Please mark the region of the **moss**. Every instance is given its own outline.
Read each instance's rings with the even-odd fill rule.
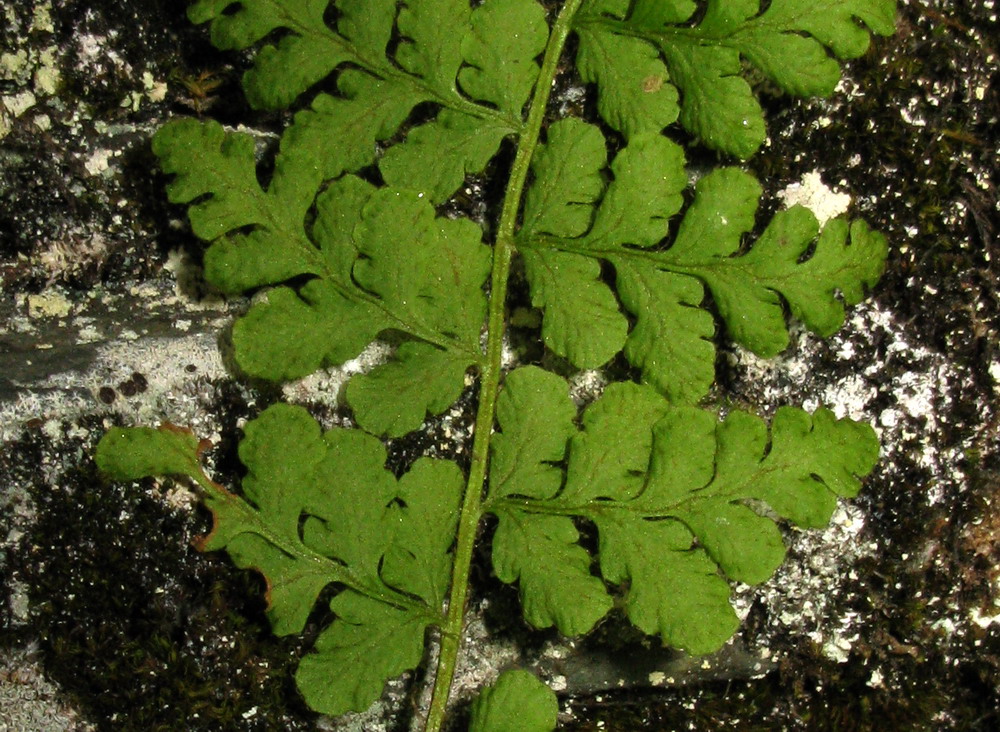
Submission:
[[[154,484],[110,485],[100,481],[90,460],[50,481],[40,477],[37,465],[76,461],[92,453],[94,437],[68,437],[54,444],[40,431],[30,431],[10,449],[3,463],[4,478],[21,477],[37,513],[37,522],[10,558],[11,571],[29,588],[31,610],[28,625],[17,636],[41,638],[40,653],[45,671],[100,730],[312,730],[317,716],[301,706],[290,677],[302,649],[295,640],[274,638],[263,614],[262,583],[255,573],[237,570],[220,557],[199,555],[190,545],[192,538],[208,529],[205,515],[169,508],[160,494],[166,487]],[[99,419],[87,419],[79,425],[95,436],[103,432]]]

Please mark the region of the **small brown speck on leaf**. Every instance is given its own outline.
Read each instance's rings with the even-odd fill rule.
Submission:
[[[654,93],[658,91],[662,88],[664,81],[662,77],[657,75],[650,75],[643,80],[642,85],[643,91],[647,93]]]

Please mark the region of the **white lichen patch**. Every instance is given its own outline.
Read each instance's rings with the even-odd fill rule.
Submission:
[[[512,640],[501,642],[492,636],[483,619],[482,611],[489,605],[485,601],[480,611],[471,614],[465,627],[463,642],[463,651],[460,655],[452,688],[452,698],[457,701],[471,698],[484,686],[494,682],[502,670],[514,664],[520,657],[521,651]]]
[[[853,567],[860,558],[872,555],[879,550],[878,543],[866,537],[864,530],[867,518],[863,510],[856,504],[841,502],[827,528],[813,531],[792,530],[786,537],[789,558],[768,582],[757,588],[739,586],[734,600],[737,610],[757,604],[765,606],[771,626],[783,635],[800,635],[823,648],[828,656],[837,660],[845,660],[851,638],[856,637],[857,615],[836,617],[834,611],[841,596],[859,578]],[[766,657],[771,657],[766,636],[751,640],[758,653],[767,652]]]
[[[11,93],[0,95],[0,140],[7,136],[14,127],[14,121],[36,106],[42,98],[51,97],[57,93],[61,78],[58,66],[59,50],[55,45],[40,45],[31,41],[29,34],[48,36],[54,29],[51,14],[51,4],[46,2],[34,5],[32,18],[29,27],[19,27],[16,14],[8,13],[5,18],[10,30],[17,37],[16,46],[0,54],[0,79],[11,83],[13,87]]]
[[[35,106],[37,99],[35,95],[30,91],[26,90],[16,94],[5,96],[0,99],[4,109],[9,116],[15,118],[20,116],[25,112]]]
[[[160,102],[165,99],[168,89],[167,83],[163,81],[157,81],[151,72],[145,71],[142,76],[143,89],[151,102]]]
[[[15,80],[29,67],[29,56],[27,50],[22,48],[15,51],[8,51],[0,54],[0,78],[7,80]]]
[[[105,149],[99,149],[93,151],[84,162],[84,167],[91,176],[96,176],[108,170],[110,158],[114,155],[113,151]]]
[[[68,370],[56,373],[30,384],[11,379],[15,385],[24,388],[15,402],[0,402],[0,439],[13,439],[26,421],[39,418],[46,419],[54,415],[66,420],[93,411],[100,406],[98,391],[102,385],[120,383],[136,372],[144,373],[149,385],[147,391],[130,399],[116,399],[115,409],[136,424],[156,424],[162,421],[184,424],[191,423],[200,413],[202,408],[197,400],[188,394],[185,386],[192,381],[192,374],[184,367],[196,364],[199,377],[220,377],[225,376],[214,335],[204,333],[188,338],[143,339],[137,342],[111,342],[97,349],[95,361],[87,371]]]
[[[961,468],[963,452],[973,444],[946,445],[933,438],[952,409],[960,386],[966,379],[960,369],[941,354],[919,345],[912,340],[912,335],[897,326],[887,312],[873,310],[857,325],[880,330],[893,336],[887,346],[885,359],[867,364],[863,373],[867,379],[877,382],[892,374],[888,383],[880,386],[883,397],[888,396],[889,405],[879,412],[876,425],[883,447],[883,460],[890,466],[899,460],[911,462],[925,469],[932,478],[927,481],[924,500],[931,505],[940,501],[943,492],[962,492],[965,488],[966,476]]]
[[[463,632],[462,642],[448,703],[453,706],[468,701],[480,692],[483,687],[494,682],[502,671],[519,663],[522,659],[522,651],[511,638],[498,639],[488,630],[483,616],[489,605],[489,600],[484,600],[480,606],[469,610]],[[432,684],[425,684],[417,701],[417,708],[424,711],[413,720],[412,729],[422,729],[422,718],[431,704]],[[435,668],[438,660],[439,642],[435,638],[430,645],[427,660],[427,668]],[[330,729],[347,732],[346,728],[333,724]]]
[[[99,68],[105,65],[109,65],[123,72],[128,73],[132,71],[131,65],[127,63],[115,49],[114,38],[117,34],[113,31],[108,37],[94,35],[89,33],[81,35],[77,40],[80,61],[83,67]]]
[[[995,624],[1000,624],[1000,612],[992,614],[984,614],[979,608],[973,608],[970,614],[970,621],[981,628],[986,629]]]
[[[816,217],[821,227],[831,219],[841,215],[847,211],[851,203],[850,195],[836,192],[824,184],[819,171],[814,170],[805,174],[800,183],[793,183],[777,194],[783,201],[786,207],[801,205],[810,210]]]
[[[51,3],[43,2],[36,5],[33,9],[33,15],[31,23],[31,31],[38,32],[49,33],[54,31],[55,29],[51,15],[52,8]]]
[[[101,233],[88,233],[80,230],[66,232],[64,236],[49,242],[30,257],[31,263],[41,269],[49,282],[62,281],[73,275],[83,271],[104,261],[108,251],[108,241]]]
[[[322,369],[304,378],[284,384],[282,388],[284,399],[291,403],[304,404],[311,402],[335,404],[341,401],[343,390],[348,380],[355,374],[368,372],[378,366],[387,362],[392,352],[392,346],[382,341],[375,341],[370,344],[356,357],[337,367]]]
[[[227,312],[198,311],[200,327],[187,334],[151,335],[165,329],[152,312],[130,317],[131,328],[111,327],[107,318],[96,319],[91,313],[136,308],[136,303],[107,295],[97,300],[73,301],[60,288],[51,288],[40,295],[23,296],[20,306],[5,324],[7,333],[18,338],[34,340],[34,352],[25,352],[16,371],[8,367],[4,376],[17,396],[0,400],[0,440],[14,439],[26,422],[33,419],[69,421],[104,407],[98,397],[101,387],[115,388],[136,373],[142,373],[146,387],[139,393],[115,399],[113,408],[135,423],[156,424],[163,420],[186,425],[201,418],[204,407],[194,388],[196,382],[227,376],[218,347],[217,332],[226,323]],[[154,289],[156,299],[163,300],[163,289]]]
[[[989,366],[989,373],[994,382],[994,389],[1000,389],[1000,361],[992,361]]]
[[[61,79],[61,75],[58,65],[58,49],[53,46],[42,50],[39,54],[36,68],[33,75],[33,84],[36,92],[41,95],[50,96],[57,93]]]
[[[876,358],[867,358],[838,377],[820,376],[814,362],[820,341],[806,331],[792,328],[792,347],[775,359],[761,359],[742,349],[735,348],[731,357],[743,370],[743,379],[754,388],[754,396],[768,413],[778,405],[801,403],[809,412],[823,406],[833,409],[837,416],[873,423],[883,445],[883,459],[890,463],[896,451],[901,451],[921,465],[939,474],[950,484],[961,483],[961,472],[951,467],[958,464],[958,451],[921,438],[934,432],[941,423],[940,415],[946,413],[954,402],[953,394],[964,378],[961,372],[942,355],[918,344],[907,326],[896,322],[892,314],[870,302],[851,309],[845,327],[828,341],[829,348],[849,365],[858,359],[863,343],[878,343],[884,352]],[[878,399],[886,404],[876,411],[871,407]]]
[[[80,719],[73,710],[60,701],[60,691],[55,685],[46,679],[36,658],[37,648],[31,647],[26,649],[9,652],[0,657],[0,730],[7,732],[65,732],[70,729],[79,732],[94,730],[95,726]]]

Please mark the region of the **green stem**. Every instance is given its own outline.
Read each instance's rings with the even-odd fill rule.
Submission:
[[[793,270],[783,274],[773,274],[765,278],[754,266],[754,262],[745,255],[735,256],[707,256],[700,261],[689,261],[693,258],[688,256],[683,259],[673,254],[672,250],[627,248],[623,246],[602,248],[588,247],[585,241],[543,235],[520,240],[521,249],[552,250],[571,253],[599,260],[605,260],[614,264],[619,261],[648,265],[663,271],[690,276],[707,283],[712,274],[736,272],[747,278],[766,283],[772,289],[779,289],[784,281],[793,281],[799,274]]]
[[[482,516],[482,496],[501,373],[502,346],[505,326],[505,308],[510,265],[515,246],[516,226],[531,160],[538,143],[558,62],[571,29],[571,23],[583,0],[567,0],[553,25],[532,99],[527,124],[521,137],[506,189],[494,250],[487,329],[486,363],[482,373],[470,469],[459,521],[447,615],[441,633],[441,643],[433,695],[425,728],[426,732],[438,732],[443,723],[461,642],[471,563],[479,522]]]

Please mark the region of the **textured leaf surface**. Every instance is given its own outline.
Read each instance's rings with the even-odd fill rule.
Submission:
[[[296,279],[296,287],[271,291],[233,328],[237,362],[249,375],[272,380],[294,379],[352,358],[384,330],[398,331],[448,354],[417,364],[419,348],[409,347],[401,360],[372,379],[431,372],[445,358],[452,381],[424,400],[443,410],[443,394],[458,394],[465,368],[480,362],[478,337],[486,307],[481,287],[489,269],[489,256],[470,224],[434,219],[432,205],[444,201],[463,185],[466,175],[483,171],[505,138],[523,131],[523,107],[540,71],[537,62],[549,34],[543,8],[531,0],[491,0],[472,9],[466,0],[423,0],[398,4],[390,0],[240,0],[201,0],[190,7],[191,20],[211,23],[213,41],[222,48],[241,49],[275,36],[280,40],[260,47],[244,81],[252,105],[274,109],[286,107],[323,79],[337,92],[316,94],[283,134],[269,179],[258,178],[257,147],[250,135],[225,132],[219,124],[184,120],[166,125],[153,140],[164,171],[174,176],[168,189],[172,202],[189,203],[193,232],[212,243],[205,255],[205,278],[225,293],[239,293]],[[358,417],[377,431],[399,434],[417,427],[425,415],[416,407],[405,415],[363,414]],[[420,195],[403,203],[349,175],[376,162],[388,184]],[[377,160],[378,144],[392,138],[418,105],[430,113]]]
[[[616,156],[611,166],[612,179],[598,203],[592,188],[603,185],[602,171],[595,169],[593,152],[575,176],[563,174],[563,166],[540,157],[537,165],[534,199],[551,203],[575,201],[558,226],[532,226],[521,231],[519,241],[534,305],[543,311],[542,337],[549,348],[582,369],[602,365],[621,350],[647,381],[676,403],[695,403],[706,394],[714,378],[713,321],[701,307],[707,285],[730,337],[763,356],[773,356],[788,345],[785,304],[793,315],[818,334],[831,335],[844,321],[844,306],[857,303],[881,275],[887,253],[886,239],[862,222],[831,221],[820,234],[814,215],[799,206],[777,214],[753,246],[742,255],[743,237],[752,229],[761,187],[751,175],[734,168],[722,168],[703,177],[669,248],[662,248],[669,220],[679,212],[685,180],[682,154],[675,144],[659,136],[639,135]],[[562,143],[549,148],[565,147],[567,159],[573,160],[579,146]],[[600,263],[614,266],[614,291]],[[580,231],[589,219],[591,227],[581,235],[558,235],[556,231]],[[630,331],[624,311],[635,317]],[[574,193],[586,189],[586,198]]]
[[[549,34],[544,9],[534,0],[487,0],[472,12],[470,33],[462,41],[463,56],[468,65],[459,73],[459,81],[464,91],[474,99],[492,103],[512,117],[519,117],[537,78],[540,70],[534,59],[544,51]]]
[[[758,0],[709,0],[697,26],[683,25],[693,10],[693,3],[641,1],[629,8],[627,3],[592,0],[576,20],[580,44],[576,62],[582,77],[599,85],[599,113],[612,126],[629,136],[636,128],[646,130],[667,119],[666,106],[655,107],[650,93],[674,100],[679,88],[682,124],[708,146],[745,159],[758,149],[766,135],[762,111],[749,84],[742,77],[742,60],[746,60],[788,93],[802,96],[831,94],[840,78],[838,59],[854,58],[866,52],[870,33],[889,35],[894,31],[895,0],[773,0],[765,5]]]
[[[576,415],[576,408],[566,397],[568,393],[565,383],[556,375],[536,367],[524,367],[509,373],[497,403],[497,421],[502,431],[493,437],[489,487],[491,496],[523,496],[542,499],[555,497],[563,482],[562,470],[557,466],[565,459],[567,441],[575,432],[573,421]]]
[[[471,12],[465,0],[428,0],[403,7],[398,22],[404,38],[396,55],[403,67],[422,78],[434,93],[428,97],[434,101],[449,100],[436,119],[410,130],[405,142],[390,149],[378,164],[387,183],[427,193],[435,204],[444,201],[462,185],[466,175],[480,172],[495,154],[503,138],[519,131],[523,102],[538,75],[538,67],[530,59],[545,44],[547,29],[540,7],[531,0],[491,0]],[[500,106],[499,114],[490,111],[493,107],[469,105],[457,90],[456,75],[466,93],[481,102]],[[525,13],[513,38],[506,34],[513,13]]]
[[[666,278],[654,270],[648,260],[635,258],[634,247],[651,248],[666,236],[668,222],[681,206],[680,193],[686,185],[682,152],[673,142],[656,135],[639,135],[617,155],[611,167],[612,179],[606,188],[600,167],[607,164],[602,146],[575,142],[594,128],[578,123],[574,138],[564,134],[555,138],[535,163],[536,176],[525,210],[530,214],[532,199],[569,209],[556,226],[536,224],[543,217],[527,218],[519,240],[534,305],[543,310],[543,339],[548,347],[582,369],[602,365],[623,349],[633,363],[643,369],[644,377],[668,394],[695,401],[705,393],[714,375],[714,350],[707,338],[713,331],[707,316],[683,313],[681,303],[699,305],[698,282],[674,284],[672,291],[659,287]],[[601,260],[616,264],[621,304],[601,275]],[[631,333],[622,306],[639,318]],[[592,203],[604,188],[604,196],[596,207]],[[582,160],[587,164],[566,165],[566,160]],[[679,321],[673,318],[678,314],[687,315]]]
[[[269,0],[200,0],[189,7],[188,15],[193,23],[211,22],[211,40],[220,49],[240,49],[250,46],[276,30],[292,31],[276,45],[267,45],[258,53],[254,67],[244,76],[244,86],[250,100],[258,107],[277,108],[285,106],[312,84],[321,79],[340,63],[352,58],[323,23],[323,15],[329,0],[285,0],[279,4]]]
[[[723,46],[703,46],[694,41],[686,43],[680,40],[663,45],[664,56],[682,95],[681,124],[707,146],[746,160],[762,145],[766,135],[766,128],[762,111],[749,84],[740,76],[742,69],[739,50]]]
[[[878,443],[870,426],[836,418],[826,409],[812,414],[786,407],[776,413],[770,431],[762,419],[736,410],[720,422],[714,414],[693,408],[671,406],[650,387],[616,383],[584,411],[581,429],[569,438],[565,485],[560,492],[520,490],[517,496],[491,493],[486,504],[500,519],[494,543],[494,566],[500,580],[519,583],[528,620],[539,627],[555,623],[564,633],[579,627],[580,618],[557,613],[558,600],[574,590],[596,609],[596,586],[590,591],[589,557],[570,518],[579,517],[592,521],[598,530],[600,572],[607,582],[625,587],[625,610],[634,624],[646,632],[659,634],[665,643],[697,653],[713,652],[727,640],[738,624],[730,605],[727,578],[748,583],[764,582],[784,558],[784,544],[774,521],[758,512],[760,506],[803,526],[823,526],[833,513],[838,495],[853,495],[878,458]],[[537,418],[539,410],[560,410],[552,416],[558,425],[568,421],[557,401],[569,402],[564,385],[546,375],[513,372],[504,388],[514,391],[509,405],[526,404],[532,394],[530,413],[510,409],[501,425],[506,441],[501,449],[509,452],[532,438],[521,426]],[[535,552],[546,551],[558,561],[536,567]],[[549,454],[532,453],[525,443],[523,459],[545,462]],[[555,481],[541,473],[547,485]]]
[[[251,246],[286,227],[293,227],[295,213],[304,215],[304,208],[297,212],[285,210],[287,202],[264,192],[257,181],[254,142],[250,136],[242,133],[226,133],[218,123],[182,119],[165,124],[153,137],[152,145],[164,172],[175,176],[167,187],[169,199],[175,203],[197,202],[188,209],[193,232],[203,239],[212,240],[236,229],[255,226],[259,237]],[[310,253],[299,250],[290,242],[288,248],[268,250],[266,246],[257,246],[264,259],[246,272],[235,272],[232,276],[242,278],[236,286],[249,287],[282,279],[297,270],[311,271]],[[220,281],[213,283],[225,289],[227,283]]]
[[[395,531],[395,539],[386,555],[382,569],[382,577],[390,586],[421,598],[431,607],[440,607],[444,601],[451,570],[450,550],[456,530],[461,492],[464,478],[454,462],[421,458],[400,478],[398,496],[405,507]]]
[[[604,32],[585,27],[579,30],[579,46],[576,61],[582,80],[599,86],[598,112],[610,126],[629,138],[645,132],[657,133],[677,119],[679,112],[677,88],[669,83],[670,75],[656,48],[642,39]]]
[[[314,650],[305,657],[296,676],[304,696],[315,709],[332,714],[364,709],[379,696],[386,680],[418,664],[422,655],[424,629],[438,616],[450,572],[450,550],[455,530],[455,509],[464,479],[454,463],[422,458],[398,482],[384,467],[386,451],[379,441],[359,431],[334,429],[324,433],[303,408],[276,404],[247,425],[239,456],[249,471],[242,485],[247,503],[209,501],[217,523],[204,549],[225,548],[237,564],[262,570],[269,585],[269,616],[277,633],[300,632],[322,589],[334,581],[351,588],[335,596],[330,606],[338,619],[320,635]],[[355,674],[329,673],[331,669],[357,666]]]
[[[310,108],[298,112],[282,137],[280,155],[276,163],[274,181],[314,179],[313,196],[321,180],[334,178],[346,171],[354,172],[375,161],[376,143],[392,136],[407,117],[414,106],[425,100],[425,96],[420,89],[400,78],[380,78],[355,69],[347,69],[339,74],[337,81],[338,96],[319,94],[313,101]],[[336,140],[337,144],[329,144],[330,140]]]
[[[582,369],[603,365],[628,344],[626,352],[644,371],[644,376],[668,393],[700,398],[714,374],[714,353],[704,336],[712,334],[710,320],[697,323],[695,335],[661,343],[653,341],[673,326],[670,293],[643,294],[642,287],[653,279],[646,261],[631,262],[634,247],[651,248],[667,235],[668,220],[677,213],[682,201],[680,194],[687,184],[680,147],[658,135],[639,135],[616,156],[610,171],[613,180],[605,184],[602,168],[608,164],[602,138],[593,126],[568,121],[553,134],[533,165],[535,180],[527,196],[525,224],[518,238],[534,305],[543,310],[542,337],[548,347]],[[602,275],[601,260],[623,265],[617,277],[628,293],[620,303]],[[693,357],[702,365],[695,364],[696,382],[689,380],[691,365],[683,366],[669,359],[675,352],[681,360]],[[621,304],[640,319],[632,334]],[[637,309],[642,305],[661,305],[661,310]],[[690,295],[690,286],[685,294],[698,305],[702,297]],[[609,252],[621,253],[622,257],[608,257]]]
[[[424,343],[407,342],[401,345],[389,362],[351,380],[347,389],[347,400],[355,411],[358,424],[374,434],[402,435],[419,427],[426,413],[438,414],[444,411],[459,397],[464,386],[464,374],[474,361]]]
[[[298,378],[326,365],[339,364],[358,355],[380,332],[393,328],[417,340],[400,349],[400,358],[375,374],[357,377],[367,382],[378,380],[396,392],[410,388],[404,381],[416,374],[433,374],[436,386],[424,394],[422,404],[408,401],[375,403],[363,396],[369,387],[357,386],[352,391],[359,421],[377,433],[402,434],[419,426],[427,409],[440,413],[461,393],[465,370],[480,363],[479,333],[485,316],[486,299],[481,287],[489,272],[490,255],[475,224],[436,217],[433,207],[419,193],[379,189],[348,175],[330,185],[316,200],[316,217],[307,233],[304,209],[293,215],[288,197],[298,198],[293,189],[273,187],[265,193],[256,183],[249,137],[224,133],[218,125],[186,121],[165,127],[157,136],[165,169],[178,174],[170,190],[174,200],[189,201],[208,193],[212,196],[191,209],[202,227],[218,233],[233,227],[255,226],[252,232],[219,239],[206,253],[206,276],[224,291],[235,292],[308,274],[314,277],[298,288],[277,287],[235,324],[233,335],[237,361],[249,375],[276,380]],[[213,158],[199,157],[197,150],[207,137],[220,154]],[[251,197],[233,195],[242,189],[252,192]],[[199,177],[215,164],[219,169]]]
[[[849,224],[841,218],[829,222],[817,239],[818,227],[814,214],[799,206],[778,213],[747,254],[735,256],[741,246],[740,236],[751,228],[759,187],[747,174],[735,169],[721,169],[699,181],[696,202],[684,220],[673,247],[663,254],[665,267],[696,276],[707,284],[732,338],[763,356],[772,356],[786,348],[788,339],[782,302],[787,302],[793,315],[819,335],[831,335],[844,321],[844,304],[856,304],[881,275],[888,249],[883,235],[870,230],[862,220]],[[803,260],[815,241],[815,251]]]
[[[378,164],[386,183],[425,192],[433,202],[444,202],[462,185],[467,174],[480,172],[496,152],[500,142],[512,131],[501,124],[488,124],[449,110],[443,110],[436,120],[418,127],[410,132],[405,143],[390,148]]]
[[[423,0],[419,2],[410,2],[402,7],[398,16],[397,25],[403,39],[397,52],[396,57],[401,66],[411,73],[423,79],[430,86],[438,90],[452,90],[462,59],[461,46],[463,38],[469,28],[470,12],[469,4],[463,0]]]
[[[665,643],[693,654],[711,653],[718,649],[739,628],[739,621],[729,602],[730,587],[713,562],[702,550],[692,547],[690,531],[680,522],[671,520],[652,521],[620,512],[608,512],[594,519],[601,536],[600,551],[602,575],[610,582],[630,586],[625,598],[625,611],[631,622],[646,634],[661,636]]]
[[[107,432],[98,444],[94,458],[99,470],[112,480],[124,481],[135,480],[148,476],[184,475],[195,478],[202,473],[198,456],[200,449],[199,441],[190,431],[170,425],[164,425],[159,428],[113,428]]]
[[[600,197],[604,184],[599,173],[606,165],[607,156],[604,137],[598,128],[574,118],[554,122],[548,130],[546,144],[540,146],[532,160],[532,170],[536,183],[530,187],[526,197],[522,236],[549,234],[565,237],[579,236],[589,228],[593,213],[590,205]]]
[[[297,685],[308,705],[313,709],[324,714],[339,715],[349,711],[364,711],[382,695],[386,680],[417,667],[423,655],[425,630],[428,624],[426,617],[379,602],[347,590],[331,600],[330,607],[338,618],[318,636],[313,653],[306,654],[302,659],[295,676]]]
[[[516,723],[516,729],[522,732],[550,732],[557,727],[558,701],[553,691],[530,672],[519,670],[510,670],[503,672],[495,683],[483,689],[472,705],[469,732],[510,732]]]
[[[628,146],[616,155],[610,167],[612,179],[596,212],[593,226],[585,238],[586,247],[595,249],[626,244],[646,248],[656,245],[667,235],[668,220],[680,210],[682,203],[681,193],[687,186],[683,152],[679,146],[662,136],[649,134],[635,137]]]
[[[708,392],[715,378],[715,349],[713,341],[715,327],[711,314],[700,308],[704,293],[701,284],[689,277],[641,266],[625,261],[617,261],[616,266],[616,285],[622,305],[637,318],[625,344],[624,353],[629,362],[641,370],[644,379],[670,400],[677,403],[695,403]]]
[[[301,632],[322,591],[332,583],[346,587],[329,604],[336,617],[303,660],[296,676],[303,694],[315,710],[333,714],[366,709],[381,693],[386,680],[416,666],[422,658],[425,628],[441,621],[441,610],[449,580],[458,506],[465,478],[454,463],[422,457],[398,481],[385,467],[386,451],[379,440],[358,430],[333,429],[325,432],[303,408],[278,403],[247,424],[238,453],[247,470],[240,498],[205,479],[197,460],[197,439],[176,428],[113,430],[102,441],[97,458],[101,468],[117,479],[133,479],[151,474],[182,473],[193,475],[206,491],[205,502],[214,515],[213,531],[198,544],[202,550],[226,550],[236,565],[260,570],[267,584],[267,614],[275,634],[284,635]]]
[[[542,337],[546,345],[556,353],[564,356],[579,368],[595,368],[607,363],[622,347],[626,338],[628,325],[611,291],[600,278],[601,266],[598,260],[573,253],[550,250],[525,251],[523,255],[526,274],[531,287],[533,305],[544,310]]]
[[[643,475],[647,469],[652,445],[652,427],[667,411],[667,403],[652,390],[630,383],[614,383],[607,388],[601,398],[590,406],[584,414],[582,433],[575,430],[571,442],[573,461],[568,465],[565,488],[560,500],[585,501],[604,499],[624,500],[633,498],[643,490]],[[566,401],[563,397],[563,409]]]
[[[600,579],[591,573],[592,558],[579,544],[579,533],[569,517],[537,515],[505,507],[496,510],[499,521],[493,540],[492,559],[495,573],[500,580],[507,583],[518,582],[525,619],[537,628],[556,627],[563,635],[574,636],[588,632],[612,608],[612,601]]]

